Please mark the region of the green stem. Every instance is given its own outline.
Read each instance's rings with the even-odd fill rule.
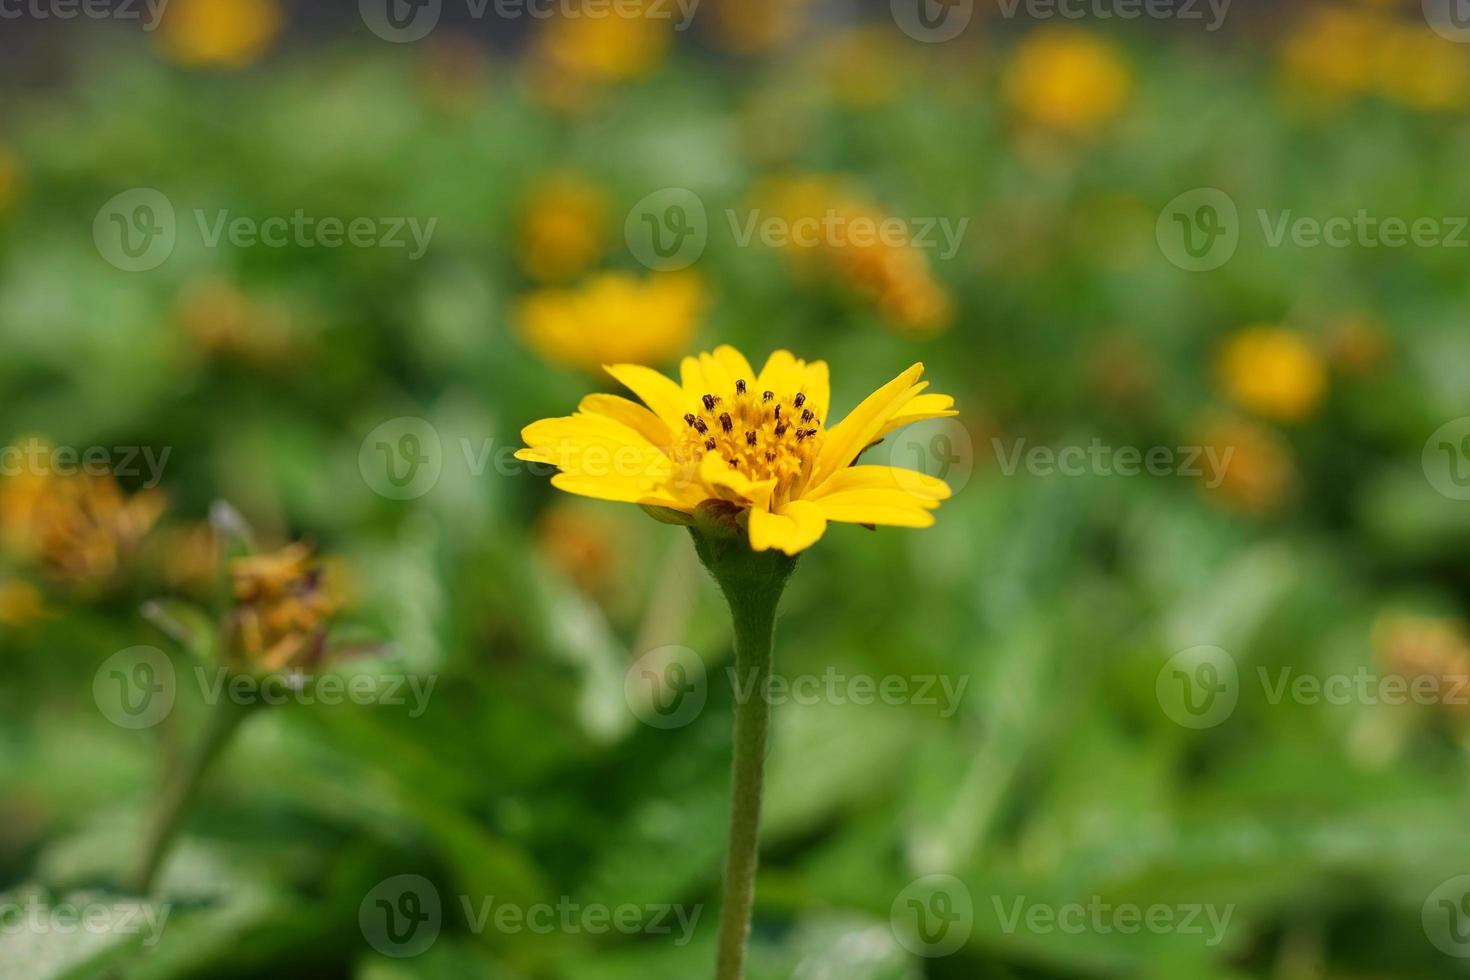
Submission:
[[[758,860],[759,828],[770,713],[767,685],[772,671],[775,615],[785,584],[797,561],[777,552],[752,552],[742,537],[706,525],[692,531],[699,556],[720,584],[731,610],[735,637],[736,671],[739,689],[752,692],[743,702],[737,697],[734,718],[730,831],[724,875],[724,893],[719,922],[716,980],[740,980],[742,976],[753,907]]]
[[[203,776],[250,712],[250,705],[238,703],[225,696],[211,708],[201,742],[185,760],[184,765],[170,774],[164,784],[149,823],[140,861],[129,883],[133,894],[144,895],[149,893],[170,846],[181,828],[185,816],[196,795]]]

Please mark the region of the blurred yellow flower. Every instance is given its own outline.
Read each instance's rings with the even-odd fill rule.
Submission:
[[[1261,425],[1241,419],[1224,418],[1211,421],[1199,433],[1198,442],[1210,458],[1220,461],[1219,472],[1205,471],[1201,489],[1208,500],[1257,516],[1273,513],[1285,503],[1295,484],[1296,472],[1291,451],[1279,434]]]
[[[1046,29],[1034,30],[1021,41],[1005,71],[1004,85],[1010,105],[1024,120],[1047,128],[1082,135],[1092,133],[1119,112],[1132,90],[1132,76],[1127,62],[1112,43],[1078,29]]]
[[[1421,18],[1405,19],[1392,10],[1334,5],[1311,7],[1289,32],[1279,51],[1286,81],[1311,94],[1337,100],[1374,94],[1419,110],[1450,110],[1470,107],[1470,55],[1463,46],[1427,30]]]
[[[549,72],[592,83],[616,83],[648,75],[661,66],[670,48],[675,21],[670,18],[671,6],[645,1],[624,0],[615,5],[587,2],[573,6],[547,22],[534,42],[532,54]]]
[[[0,480],[0,547],[19,560],[36,563],[59,580],[85,591],[108,585],[122,570],[161,517],[166,503],[161,492],[148,489],[128,497],[112,476],[78,472],[62,475],[47,461],[37,470],[28,469]]]
[[[312,667],[320,663],[325,651],[328,624],[340,607],[340,598],[331,587],[323,565],[314,560],[311,548],[301,543],[294,543],[276,552],[254,555],[232,561],[229,568],[236,603],[229,620],[230,654],[246,669],[268,671]]]
[[[227,279],[206,279],[192,284],[180,299],[175,318],[200,353],[242,361],[261,367],[278,367],[300,362],[308,351],[299,337],[298,326],[290,311],[280,304],[258,300]]]
[[[221,567],[222,551],[220,540],[215,528],[206,520],[160,530],[155,536],[154,549],[161,557],[162,577],[171,590],[197,596],[208,596],[217,586]]]
[[[639,364],[615,364],[605,370],[643,400],[645,407],[614,395],[588,395],[573,416],[540,420],[521,431],[527,447],[516,458],[555,465],[554,486],[569,493],[657,508],[667,519],[689,521],[697,508],[712,501],[744,521],[751,549],[796,554],[818,541],[830,522],[923,528],[934,524],[933,510],[951,494],[946,483],[922,473],[883,465],[855,465],[862,452],[886,434],[912,422],[955,415],[952,397],[925,393],[922,364],[915,364],[870,396],[841,421],[830,426],[830,387],[826,362],[804,362],[783,349],[773,353],[758,374],[739,351],[724,345],[712,352],[683,358],[680,383]]]
[[[1261,324],[1242,329],[1227,340],[1219,355],[1218,368],[1220,383],[1226,395],[1243,408],[1274,421],[1297,422],[1309,416],[1320,404],[1327,385],[1326,371],[1318,352],[1295,332],[1273,325]]]
[[[547,178],[532,190],[525,204],[519,231],[517,252],[520,263],[530,277],[542,282],[559,282],[574,278],[596,264],[603,255],[608,232],[609,201],[599,186],[580,176],[564,174]]]
[[[888,323],[909,335],[931,336],[945,330],[952,322],[953,307],[948,292],[932,278],[928,256],[906,239],[900,241],[878,232],[898,221],[845,189],[838,180],[820,174],[768,180],[757,188],[753,196],[760,211],[778,218],[792,231],[784,246],[800,273],[828,275],[878,307]],[[797,231],[814,228],[812,235]]]
[[[283,16],[277,0],[169,0],[159,28],[159,41],[164,52],[175,61],[185,66],[239,68],[255,62],[268,50],[282,28]]]
[[[603,596],[614,582],[627,548],[618,525],[603,513],[575,503],[557,502],[542,512],[535,525],[535,538],[539,551],[559,570],[586,592],[594,596]]]
[[[28,626],[45,617],[46,613],[43,597],[37,589],[28,583],[14,580],[0,580],[0,626],[18,629]]]
[[[1378,321],[1365,315],[1351,315],[1340,319],[1330,325],[1327,332],[1327,345],[1329,356],[1334,367],[1346,374],[1355,375],[1369,375],[1381,368],[1391,358],[1391,343]]]
[[[701,14],[716,47],[736,54],[747,55],[766,52],[790,42],[796,35],[808,16],[811,0],[711,0],[705,5],[710,8]]]
[[[1386,669],[1404,678],[1412,685],[1421,678],[1426,679],[1434,700],[1463,710],[1470,695],[1470,637],[1463,622],[1455,618],[1396,613],[1385,613],[1378,618],[1372,629],[1372,641],[1377,659]]]
[[[14,208],[19,201],[22,183],[20,160],[16,154],[8,148],[0,146],[0,218],[6,217]]]
[[[600,273],[576,288],[538,290],[523,299],[517,317],[519,329],[529,346],[548,362],[596,372],[607,363],[627,362],[652,365],[669,361],[688,347],[704,307],[704,291],[700,280],[691,273],[652,274],[643,279],[624,273]]]

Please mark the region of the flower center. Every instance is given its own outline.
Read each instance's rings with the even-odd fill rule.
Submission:
[[[784,498],[794,484],[808,473],[823,437],[822,423],[808,404],[804,391],[792,394],[749,390],[745,380],[736,380],[733,392],[704,394],[696,410],[683,415],[687,427],[682,436],[682,457],[697,465],[707,453],[717,453],[729,467],[754,481],[777,480],[776,497]]]

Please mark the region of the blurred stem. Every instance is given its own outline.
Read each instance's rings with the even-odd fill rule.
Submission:
[[[140,862],[128,886],[134,894],[145,895],[151,890],[163,861],[183,822],[184,818],[196,795],[203,776],[228,743],[250,711],[251,705],[237,702],[227,696],[223,696],[211,707],[201,741],[178,768],[171,771],[164,783],[148,826]]]
[[[772,670],[775,612],[796,559],[777,552],[752,552],[742,536],[719,527],[713,535],[707,526],[692,530],[698,555],[719,583],[731,610],[735,637],[737,689],[750,692],[744,699],[736,698],[734,717],[730,828],[719,926],[716,980],[741,980],[753,908],[758,857],[759,829],[770,710],[767,686]]]

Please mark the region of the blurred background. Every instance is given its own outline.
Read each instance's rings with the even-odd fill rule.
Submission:
[[[0,977],[290,977],[670,980],[710,976],[725,828],[732,693],[729,617],[682,532],[627,506],[568,497],[511,457],[527,422],[569,413],[584,393],[620,390],[597,366],[627,360],[675,371],[681,355],[732,342],[759,364],[775,348],[830,362],[838,414],[918,359],[962,414],[894,434],[866,457],[940,475],[957,491],[925,532],[836,526],[804,558],[783,604],[764,842],[749,977],[821,980],[952,978],[1414,978],[1465,975],[1470,955],[1470,637],[1470,336],[1465,319],[1470,231],[1470,18],[1450,1],[1309,3],[711,0],[292,3],[287,0],[24,0],[0,12],[0,847]],[[213,670],[302,663],[343,683],[338,695],[252,710],[208,770],[144,907],[126,884],[157,800],[192,755],[222,698]],[[288,580],[289,608],[243,584]]]

